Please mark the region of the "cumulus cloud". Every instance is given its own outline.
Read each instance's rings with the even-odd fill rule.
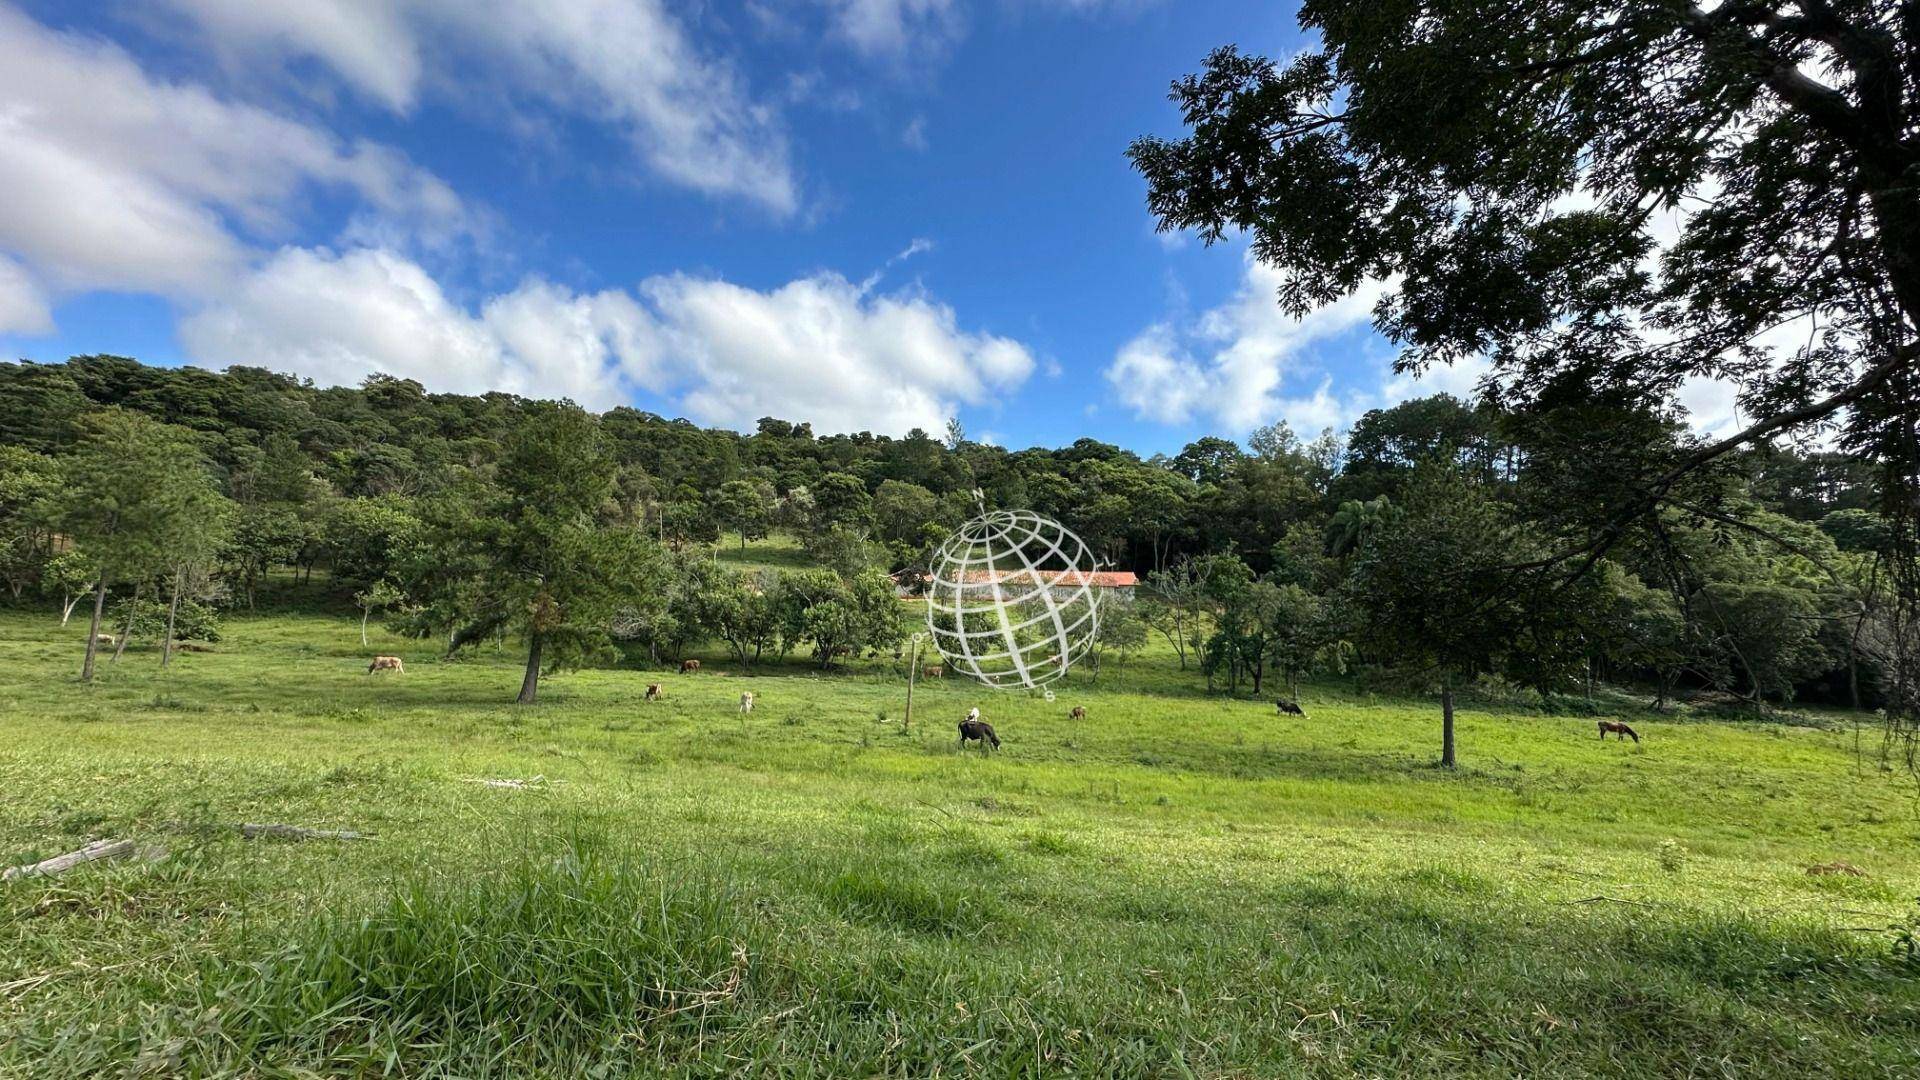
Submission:
[[[1035,365],[1027,348],[1007,338],[961,330],[952,308],[919,294],[874,296],[837,274],[820,273],[765,292],[720,281],[676,275],[648,280],[641,288],[660,318],[667,349],[693,386],[682,399],[697,420],[745,429],[764,414],[805,417],[825,431],[870,430],[898,434],[916,426],[935,431],[963,404],[983,404],[1025,382]]]
[[[475,393],[497,390],[544,398],[568,397],[595,409],[621,404],[654,364],[652,324],[630,295],[618,292],[577,294],[537,279],[489,300],[477,315],[463,309],[419,266],[391,252],[365,249],[339,255],[325,250],[287,249],[276,255],[219,304],[183,319],[179,335],[189,355],[209,366],[245,364],[295,372],[328,384],[353,384],[376,372],[415,379],[436,390]]]
[[[316,187],[350,192],[371,215],[410,235],[444,237],[472,229],[472,217],[452,189],[390,147],[338,139],[328,132],[216,96],[202,87],[153,79],[121,49],[100,41],[52,31],[0,4],[0,193],[0,249],[10,253],[43,290],[110,288],[190,295],[214,290],[244,268],[253,254],[248,237],[283,235],[293,229],[292,208]]]
[[[279,253],[225,300],[184,320],[180,336],[190,356],[211,366],[244,363],[292,371],[332,384],[352,384],[377,371],[412,378],[440,391],[502,390],[539,398],[566,396],[595,409],[627,403],[640,391],[672,400],[696,421],[748,430],[765,414],[807,418],[821,431],[937,429],[963,405],[985,404],[1025,383],[1036,365],[1028,349],[1011,339],[962,329],[952,308],[917,292],[878,295],[836,274],[820,273],[765,292],[710,278],[674,275],[649,278],[634,292],[614,289],[585,295],[536,278],[469,311],[453,301],[421,267],[392,252],[288,249]]]
[[[213,48],[239,62],[315,59],[360,95],[396,113],[406,114],[429,91],[458,97],[465,87],[506,88],[517,100],[595,119],[624,133],[640,159],[661,178],[704,193],[745,198],[783,216],[798,209],[799,196],[783,125],[773,107],[755,99],[733,66],[699,48],[662,0],[523,0],[510,4],[480,4],[459,0],[168,0],[202,29]]]
[[[1276,301],[1281,272],[1249,258],[1241,285],[1227,302],[1184,324],[1162,323],[1148,328],[1120,348],[1105,374],[1116,396],[1138,416],[1166,423],[1185,423],[1201,416],[1237,433],[1288,415],[1291,408],[1319,417],[1328,414],[1329,389],[1325,386],[1305,397],[1288,397],[1284,387],[1309,370],[1304,354],[1311,345],[1366,324],[1386,285],[1376,282],[1297,321],[1283,312]]]

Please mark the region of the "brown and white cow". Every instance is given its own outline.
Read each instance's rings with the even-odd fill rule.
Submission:
[[[1075,720],[1085,720],[1087,712],[1084,706],[1074,706],[1070,711],[1070,719]]]
[[[662,684],[658,683],[652,683],[647,686],[644,697],[645,701],[653,701],[661,699],[663,696]]]
[[[701,665],[700,661],[696,659],[689,659],[681,661],[680,670],[682,674],[699,672]]]
[[[380,655],[374,657],[368,667],[368,675],[378,671],[393,671],[397,673],[404,673],[404,664],[400,657],[388,655]]]
[[[925,678],[941,678],[945,675],[945,670],[944,666],[938,665],[924,667],[922,674]]]
[[[744,691],[740,697],[740,711],[744,714],[751,713],[754,707],[755,697],[754,693],[750,691]]]

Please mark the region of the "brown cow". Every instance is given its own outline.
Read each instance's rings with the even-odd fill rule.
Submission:
[[[924,668],[922,672],[923,677],[930,678],[943,678],[945,671],[944,667],[940,665],[932,665]]]
[[[663,692],[661,684],[657,683],[652,683],[647,686],[643,700],[651,701],[658,700],[663,697]]]
[[[1082,706],[1074,706],[1070,711],[1070,719],[1075,720],[1084,720],[1086,717],[1086,709]]]
[[[388,655],[380,655],[373,658],[368,668],[369,675],[377,671],[390,670],[399,673],[404,673],[404,666],[400,657]]]
[[[1630,736],[1637,745],[1641,739],[1630,726],[1623,722],[1598,720],[1599,737],[1601,741],[1605,741],[1607,734],[1612,733],[1617,735],[1621,742]]]
[[[680,670],[682,674],[698,672],[701,666],[700,660],[694,659],[689,659],[681,661]]]

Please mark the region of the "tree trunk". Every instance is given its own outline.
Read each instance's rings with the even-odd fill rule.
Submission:
[[[110,662],[117,662],[126,647],[131,634],[131,629],[137,613],[137,606],[140,596],[140,587],[137,583],[130,598],[128,615],[115,646]]]
[[[165,632],[163,636],[163,652],[161,665],[163,669],[168,668],[170,664],[181,585],[181,574],[176,573],[171,594]]]
[[[79,602],[94,590],[89,588],[80,592],[65,595],[63,603],[63,612],[61,622],[62,627],[68,626],[72,612]]]
[[[1451,769],[1456,767],[1455,746],[1455,722],[1452,690],[1450,684],[1443,686],[1442,695],[1443,721],[1443,744],[1442,767]]]
[[[530,635],[528,660],[522,686],[517,699],[518,704],[535,704],[538,686],[542,642],[538,633]]]
[[[90,682],[93,677],[99,631],[107,588],[104,576],[97,585],[92,615],[81,676],[82,682]]]
[[[363,609],[363,617],[360,626],[360,634],[362,641],[363,648],[369,645],[367,629],[368,622],[370,618],[371,608],[367,607]]]

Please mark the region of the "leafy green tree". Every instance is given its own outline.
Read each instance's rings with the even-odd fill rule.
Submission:
[[[182,485],[183,508],[174,523],[161,560],[166,572],[168,599],[162,641],[161,667],[169,667],[184,604],[188,614],[187,627],[205,626],[204,601],[214,595],[213,573],[219,554],[229,541],[236,507],[207,481]]]
[[[233,525],[224,553],[224,559],[237,575],[250,610],[256,607],[259,583],[275,566],[289,564],[299,555],[311,538],[311,530],[295,509],[279,504],[256,504],[238,507],[234,517]]]
[[[625,597],[636,564],[647,556],[645,540],[632,530],[605,527],[596,516],[612,490],[613,467],[608,444],[594,417],[569,404],[531,404],[506,441],[497,473],[498,490],[470,537],[487,603],[482,610],[488,621],[518,631],[526,643],[527,657],[518,703],[534,704],[544,664],[573,664],[610,646],[607,629]]]
[[[763,538],[767,533],[772,514],[768,493],[756,482],[745,480],[735,480],[724,483],[715,494],[712,508],[713,516],[722,528],[734,531],[740,536],[740,547],[743,552],[749,540]]]
[[[320,526],[320,542],[337,587],[363,589],[395,576],[400,558],[422,536],[423,526],[410,501],[396,495],[338,500]]]
[[[91,682],[107,592],[117,584],[148,581],[169,567],[170,551],[194,531],[194,519],[218,495],[189,433],[124,410],[108,408],[83,419],[82,434],[72,453],[65,458],[55,520],[76,550],[98,573],[94,606],[80,678]]]
[[[1110,649],[1114,651],[1122,662],[1147,643],[1148,626],[1138,609],[1138,604],[1131,602],[1103,602],[1100,610],[1098,633],[1095,644],[1099,655]],[[1097,662],[1095,666],[1096,678],[1099,667]]]
[[[1142,620],[1152,629],[1162,635],[1175,650],[1181,670],[1186,670],[1189,652],[1201,638],[1201,623],[1204,607],[1204,585],[1197,560],[1184,559],[1165,569],[1149,573],[1142,584],[1137,602]]]
[[[1342,668],[1347,656],[1337,614],[1325,600],[1294,582],[1283,582],[1276,585],[1264,612],[1268,622],[1268,648],[1273,669],[1288,681],[1290,697],[1297,701],[1301,676],[1324,670]]]
[[[1373,656],[1405,668],[1440,687],[1443,723],[1442,766],[1455,766],[1453,690],[1465,681],[1493,668],[1496,659],[1519,632],[1525,592],[1537,586],[1533,576],[1514,575],[1507,567],[1534,550],[1487,491],[1450,463],[1429,462],[1417,468],[1406,489],[1403,513],[1358,550],[1349,582],[1362,622],[1363,639]]]
[[[1893,531],[1885,517],[1872,511],[1863,509],[1843,509],[1832,511],[1819,519],[1819,528],[1831,538],[1840,550],[1851,552],[1886,552],[1892,547]]]
[[[1535,0],[1498,6],[1467,0],[1385,4],[1372,0],[1308,0],[1298,18],[1320,43],[1282,64],[1223,47],[1171,91],[1188,131],[1182,139],[1139,138],[1129,151],[1162,228],[1195,230],[1208,242],[1245,232],[1255,257],[1282,272],[1281,307],[1298,316],[1386,280],[1374,324],[1403,348],[1397,366],[1411,372],[1469,357],[1492,359],[1491,384],[1514,406],[1613,392],[1666,402],[1688,378],[1715,377],[1736,385],[1749,424],[1719,439],[1678,444],[1639,463],[1605,526],[1567,536],[1535,560],[1582,576],[1635,532],[1659,538],[1659,516],[1678,483],[1741,449],[1834,424],[1843,448],[1877,468],[1899,558],[1890,562],[1903,625],[1920,617],[1920,462],[1911,419],[1920,412],[1920,183],[1920,44],[1911,4],[1871,0],[1697,5],[1656,0]],[[1889,717],[1920,717],[1920,661],[1907,661]]]
[[[379,579],[354,594],[354,602],[361,612],[360,633],[363,648],[369,644],[368,623],[375,612],[390,609],[405,602],[405,595],[396,584],[386,579]]]
[[[1397,510],[1384,494],[1367,501],[1351,500],[1343,502],[1328,521],[1325,532],[1327,553],[1336,558],[1350,558],[1364,547],[1368,540],[1393,523],[1397,515]]]
[[[837,527],[863,532],[872,526],[872,501],[864,483],[858,477],[842,472],[833,472],[824,476],[809,489],[812,499],[811,527],[818,534]]]
[[[57,489],[59,479],[56,459],[19,447],[0,445],[0,572],[15,600],[41,579],[47,560],[51,557],[52,535],[47,518],[49,500]]]
[[[720,538],[720,525],[711,506],[704,500],[696,497],[671,499],[662,508],[661,531],[667,543],[677,549],[688,544],[712,545]]]
[[[61,596],[62,626],[67,625],[73,609],[83,597],[93,592],[100,579],[99,569],[78,551],[64,551],[49,558],[42,569],[42,585]]]
[[[871,509],[877,539],[894,546],[896,550],[916,553],[924,550],[928,525],[938,525],[941,514],[940,504],[933,492],[917,484],[888,479],[882,482],[873,494]]]

